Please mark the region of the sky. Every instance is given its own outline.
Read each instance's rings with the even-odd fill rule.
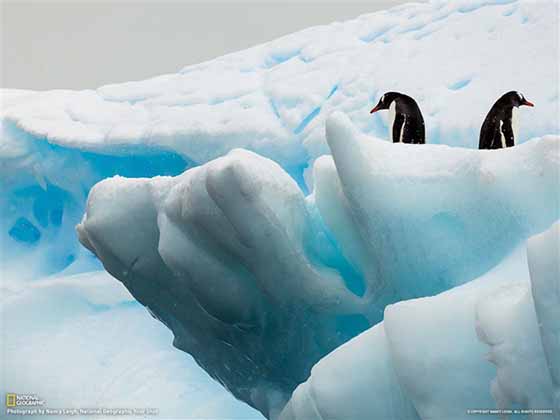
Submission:
[[[179,2],[121,0],[117,2],[104,0],[91,1],[77,0],[70,2],[1,0],[1,87],[43,90],[64,88],[71,89],[91,89],[105,84],[144,79],[162,74],[176,72],[186,65],[197,63],[259,44],[307,27],[354,18],[358,15],[388,8],[406,2],[402,0],[365,0],[344,2],[344,0],[289,0],[282,2],[274,0],[247,1],[229,0],[190,0]]]

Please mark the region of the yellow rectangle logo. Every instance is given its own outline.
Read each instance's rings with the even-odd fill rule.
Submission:
[[[9,407],[15,407],[16,405],[16,394],[10,393],[11,394],[6,394],[6,406]]]

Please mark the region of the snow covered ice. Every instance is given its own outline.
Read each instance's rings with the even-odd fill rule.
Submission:
[[[559,226],[557,222],[551,229],[529,241],[528,250],[522,245],[501,263],[478,279],[436,296],[404,301],[387,307],[384,321],[345,344],[316,364],[309,379],[298,387],[280,416],[281,420],[336,418],[359,418],[372,413],[386,419],[455,419],[488,418],[488,414],[472,414],[467,411],[485,408],[539,410],[556,408],[554,418],[558,418],[558,335],[560,320],[558,316],[559,290],[558,254]],[[547,418],[535,412],[533,416],[514,415],[514,418]],[[527,266],[526,251],[528,255],[530,275]],[[496,371],[489,362],[497,366]]]
[[[504,259],[525,238],[542,230],[558,219],[559,138],[551,135],[498,153],[433,145],[419,146],[383,142],[360,134],[344,114],[334,114],[327,122],[327,140],[333,156],[317,160],[314,192],[306,201],[294,182],[276,163],[241,149],[173,178],[135,179],[111,178],[96,185],[91,191],[83,222],[77,227],[81,242],[101,259],[108,271],[123,282],[129,290],[175,333],[174,345],[190,353],[212,375],[237,396],[270,417],[275,415],[291,392],[319,359],[347,340],[353,326],[346,321],[362,319],[362,328],[376,324],[388,303],[439,293],[472,279]],[[419,381],[434,381],[427,371],[413,369],[418,346],[436,355],[437,337],[426,340],[434,308],[443,309],[446,305],[430,301],[424,320],[416,306],[412,306],[413,321],[395,321],[395,312],[385,312],[385,326],[396,324],[402,343],[394,339],[394,346],[404,352],[401,363],[414,385],[426,392],[428,384],[417,385]],[[483,367],[465,369],[467,377],[458,379],[455,399],[446,399],[439,386],[451,393],[448,381],[440,381],[428,395],[444,399],[432,401],[421,415],[425,418],[448,418],[457,414],[445,410],[444,400],[455,410],[461,401],[472,402],[473,408],[492,405],[488,375],[493,370],[484,357],[476,358],[476,351],[466,351]],[[476,336],[466,321],[439,338],[444,351],[451,336],[463,333]],[[362,293],[353,293],[340,274],[350,266]],[[469,306],[452,304],[446,312],[468,317]],[[465,349],[449,353],[453,363],[464,363]],[[465,399],[465,389],[480,388],[481,399]],[[451,372],[437,358],[426,366]],[[509,187],[513,170],[522,181]],[[342,254],[336,259],[330,258],[334,247]],[[340,241],[316,241],[332,236]],[[422,403],[414,401],[418,411]]]
[[[558,232],[560,161],[559,149],[558,14],[555,2],[467,0],[413,4],[295,33],[265,44],[149,80],[104,86],[96,90],[36,92],[3,88],[0,146],[0,244],[2,348],[0,392],[37,393],[53,405],[158,406],[162,418],[259,418],[259,412],[272,419],[350,418],[421,419],[477,418],[466,409],[554,408],[557,416],[560,404]],[[501,151],[477,151],[478,131],[486,112],[500,94],[519,88],[537,107],[520,110],[519,146]],[[368,114],[380,95],[393,89],[416,97],[427,123],[426,146],[388,143],[387,115]],[[81,379],[78,383],[62,373],[61,365]]]
[[[119,282],[106,273],[97,271],[40,280],[20,291],[3,297],[0,315],[3,338],[3,358],[0,367],[0,393],[36,394],[45,401],[45,406],[53,408],[106,408],[113,407],[145,409],[158,408],[160,418],[175,418],[181,413],[200,418],[222,418],[241,419],[256,418],[255,412],[223,390],[219,384],[208,380],[206,375],[190,357],[170,346],[172,335],[147,313]]]

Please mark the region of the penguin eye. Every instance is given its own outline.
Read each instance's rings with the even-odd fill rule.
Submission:
[[[521,93],[517,92],[517,94],[519,98],[520,101],[523,101],[524,99],[524,97]]]
[[[385,95],[383,95],[380,100],[381,103],[385,102],[384,101]]]

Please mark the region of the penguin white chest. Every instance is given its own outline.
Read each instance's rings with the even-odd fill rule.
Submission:
[[[503,120],[500,120],[499,123],[499,132],[500,136],[501,148],[506,148],[506,139],[503,130]]]
[[[405,130],[406,120],[406,115],[404,116],[404,120],[402,123],[399,133],[395,133],[393,129],[396,117],[396,101],[394,101],[390,104],[389,111],[389,126],[390,134],[391,138],[394,143],[398,142],[403,143],[403,135]]]
[[[511,126],[513,134],[514,144],[517,142],[518,136],[519,120],[518,113],[518,109],[514,107],[512,110],[511,121]],[[501,144],[502,148],[506,148],[507,143],[503,129],[503,125],[504,121],[500,120],[499,125],[499,129]]]
[[[393,128],[396,116],[396,101],[392,101],[390,105],[389,110],[388,125],[391,138],[394,143],[396,139],[392,138],[393,136]]]
[[[518,108],[514,107],[512,110],[512,129],[515,143],[517,143],[518,138],[519,124],[519,119]]]

